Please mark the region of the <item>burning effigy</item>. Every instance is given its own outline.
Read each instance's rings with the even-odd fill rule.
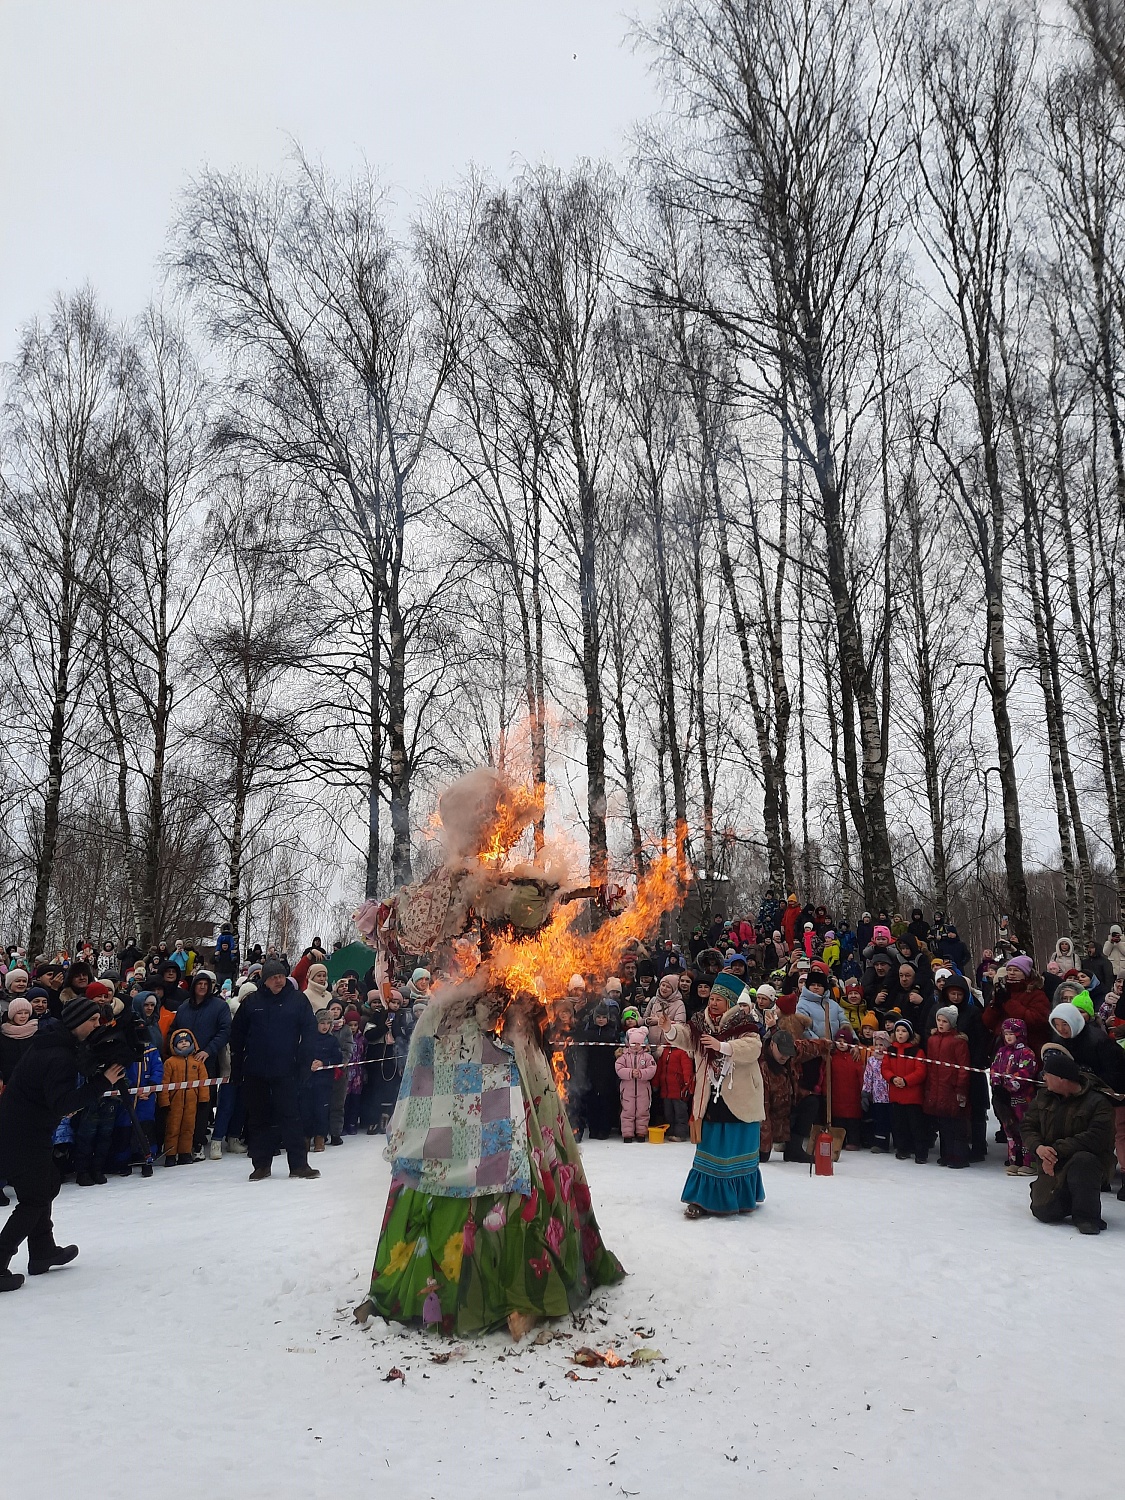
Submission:
[[[597,1288],[615,1283],[626,1273],[602,1241],[580,1155],[557,1084],[564,1054],[552,1045],[552,1028],[574,970],[604,977],[613,971],[630,939],[646,936],[679,894],[672,860],[658,858],[630,900],[623,891],[569,884],[564,860],[547,848],[529,857],[519,854],[526,832],[542,811],[541,795],[488,768],[466,774],[443,793],[437,808],[443,861],[423,882],[402,888],[390,903],[368,903],[355,915],[358,927],[378,948],[377,974],[387,981],[399,954],[427,954],[442,977],[415,1028],[385,1150],[393,1172],[365,1311],[463,1336],[507,1326],[517,1340],[538,1320],[577,1311]]]

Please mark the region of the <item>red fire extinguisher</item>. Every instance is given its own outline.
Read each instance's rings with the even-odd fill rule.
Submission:
[[[816,1175],[833,1176],[833,1138],[831,1132],[825,1128],[815,1137],[813,1160]]]

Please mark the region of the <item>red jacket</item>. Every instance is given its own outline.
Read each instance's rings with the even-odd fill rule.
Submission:
[[[921,1048],[914,1042],[902,1048],[895,1042],[889,1047],[881,1066],[882,1075],[888,1081],[890,1103],[902,1105],[922,1105],[927,1067]],[[902,1077],[906,1086],[901,1088],[892,1083],[895,1077]]]
[[[786,906],[781,919],[781,929],[787,945],[791,951],[795,943],[798,924],[803,924],[802,909],[799,904],[791,904]]]
[[[654,1085],[658,1097],[664,1099],[691,1099],[694,1089],[695,1069],[692,1057],[681,1048],[665,1045],[657,1061]]]
[[[1026,1024],[1028,1045],[1039,1056],[1044,1043],[1053,1038],[1047,1019],[1051,1008],[1047,994],[1038,987],[1028,988],[1022,984],[1014,986],[1005,982],[994,990],[992,1000],[983,1012],[983,1024],[995,1035],[1000,1035],[1004,1019],[1022,1019]]]
[[[864,1064],[849,1053],[833,1049],[831,1057],[832,1114],[834,1119],[859,1120],[862,1116],[862,1087]]]
[[[926,1068],[923,1105],[926,1114],[937,1117],[951,1117],[966,1114],[970,1075],[967,1070],[970,1060],[968,1041],[964,1034],[957,1032],[943,1034],[935,1032],[927,1039],[926,1054],[931,1061]]]

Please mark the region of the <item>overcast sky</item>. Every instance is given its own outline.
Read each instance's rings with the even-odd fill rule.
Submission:
[[[0,358],[10,358],[19,324],[47,307],[54,293],[90,280],[114,313],[130,316],[141,308],[159,278],[158,261],[175,200],[190,175],[204,165],[276,170],[285,160],[291,137],[341,173],[365,156],[407,200],[458,176],[470,161],[499,175],[528,160],[622,155],[629,123],[657,107],[656,87],[628,38],[629,17],[652,18],[662,0],[0,0]]]

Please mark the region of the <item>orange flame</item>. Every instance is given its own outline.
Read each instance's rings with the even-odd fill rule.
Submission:
[[[482,844],[477,856],[481,863],[499,868],[518,843],[530,823],[542,815],[544,794],[543,786],[532,787],[519,785],[511,788],[509,794],[498,804],[493,818],[482,834]]]
[[[494,943],[488,962],[493,983],[514,995],[524,990],[541,998],[553,1023],[558,1017],[572,974],[592,975],[599,984],[615,972],[629,942],[649,939],[657,929],[662,915],[678,906],[683,891],[673,855],[659,856],[637,883],[636,891],[619,916],[608,918],[590,932],[579,931],[583,911],[567,904],[558,907],[542,931],[526,939],[500,939]]]

